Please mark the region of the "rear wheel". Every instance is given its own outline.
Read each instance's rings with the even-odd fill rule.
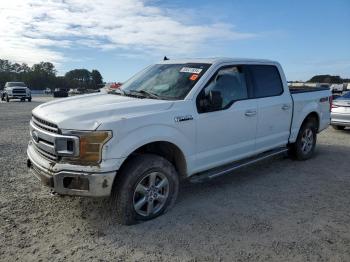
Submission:
[[[345,126],[332,125],[332,127],[336,130],[344,130],[345,128]]]
[[[295,143],[291,144],[290,148],[290,152],[292,156],[296,158],[298,160],[306,160],[312,157],[313,154],[315,149],[317,137],[317,123],[315,119],[314,118],[310,118],[307,122],[303,123],[303,124],[299,131],[297,139]]]
[[[169,161],[162,157],[150,154],[136,156],[128,161],[117,176],[113,189],[111,199],[112,209],[116,217],[118,223],[129,225],[134,224],[138,222],[152,219],[164,213],[173,206],[177,197],[179,185],[179,181],[177,173],[174,167]]]

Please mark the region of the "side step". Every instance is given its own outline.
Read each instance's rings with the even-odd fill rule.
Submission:
[[[279,148],[272,150],[270,150],[252,157],[238,161],[208,170],[197,174],[192,176],[189,180],[193,183],[197,183],[204,182],[219,176],[225,175],[237,169],[253,164],[266,159],[272,157],[288,152],[288,148],[284,147],[283,148]]]

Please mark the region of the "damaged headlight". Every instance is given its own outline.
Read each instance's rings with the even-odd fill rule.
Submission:
[[[112,131],[70,131],[70,134],[79,137],[79,156],[75,157],[66,157],[63,159],[72,162],[84,164],[97,164],[101,162],[102,158],[102,150],[104,145],[111,139],[112,135]]]

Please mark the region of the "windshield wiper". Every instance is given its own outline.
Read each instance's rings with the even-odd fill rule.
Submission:
[[[131,90],[128,92],[133,93],[135,93],[143,95],[145,97],[158,99],[162,99],[161,97],[156,94],[150,92],[145,90]]]
[[[110,94],[125,95],[126,95],[126,92],[123,90],[118,88],[118,89],[113,90],[109,92]]]

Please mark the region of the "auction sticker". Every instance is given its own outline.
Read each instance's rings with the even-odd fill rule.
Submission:
[[[195,81],[198,77],[200,75],[196,74],[192,74],[189,79],[192,81]]]
[[[203,70],[199,68],[197,68],[183,67],[180,71],[180,72],[185,73],[200,74],[200,72]]]

